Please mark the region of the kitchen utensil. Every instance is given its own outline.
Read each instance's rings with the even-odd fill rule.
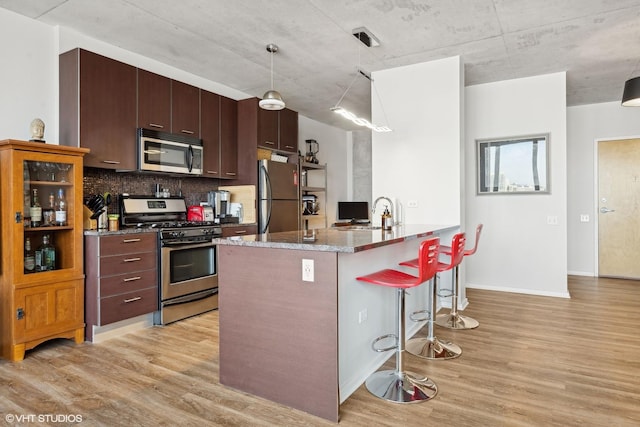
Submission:
[[[305,162],[318,164],[319,162],[316,156],[316,155],[319,151],[319,145],[316,140],[310,139],[309,139],[305,141],[307,143],[308,147],[307,154],[306,152],[305,158]]]
[[[101,214],[103,214],[105,212],[104,209],[100,209],[102,210],[95,211],[89,218],[93,220],[99,218]]]

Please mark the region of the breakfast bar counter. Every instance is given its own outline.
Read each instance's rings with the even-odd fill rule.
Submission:
[[[336,422],[339,418],[339,407],[393,352],[377,353],[371,350],[371,342],[378,336],[395,331],[394,317],[381,314],[395,311],[395,294],[392,289],[370,286],[357,281],[356,277],[384,268],[398,268],[398,262],[416,257],[420,241],[431,235],[438,235],[445,242],[459,229],[458,225],[397,225],[390,231],[361,226],[253,235],[213,240],[218,246],[220,383]],[[407,299],[407,313],[424,308],[427,299],[426,286],[419,286]],[[414,334],[422,325],[413,323],[407,330],[408,335]]]

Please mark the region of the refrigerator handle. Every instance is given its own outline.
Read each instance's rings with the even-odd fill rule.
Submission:
[[[267,214],[267,218],[264,222],[264,226],[262,230],[259,230],[261,234],[266,232],[269,226],[272,210],[272,189],[268,171],[263,164],[261,166],[261,172],[264,176],[265,185],[266,191],[266,199],[268,203]]]

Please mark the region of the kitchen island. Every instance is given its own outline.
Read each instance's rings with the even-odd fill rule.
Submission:
[[[355,277],[384,268],[398,268],[398,262],[416,257],[420,241],[431,235],[438,235],[446,243],[458,229],[459,225],[408,225],[394,227],[389,231],[364,227],[343,227],[317,230],[284,232],[213,240],[218,246],[220,349],[220,382],[225,385],[269,399],[335,422],[339,420],[339,405],[394,353],[375,353],[370,344],[378,336],[395,332],[395,289],[375,286],[356,281]],[[407,313],[426,308],[427,286],[420,286],[407,297]],[[423,325],[408,321],[407,335],[413,335]]]

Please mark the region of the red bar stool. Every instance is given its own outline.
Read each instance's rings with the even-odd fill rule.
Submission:
[[[412,354],[422,358],[435,360],[442,359],[452,359],[460,356],[463,350],[457,345],[451,342],[441,340],[436,337],[434,333],[435,311],[435,303],[437,295],[437,275],[434,275],[431,283],[430,294],[431,296],[430,301],[428,325],[428,333],[427,337],[411,338],[406,344],[407,351]],[[449,264],[438,262],[436,268],[437,273],[451,270],[462,261],[465,242],[465,233],[458,233],[453,237],[451,246],[453,249]],[[418,258],[413,260],[402,262],[400,265],[416,268],[419,263]]]
[[[370,393],[380,398],[397,403],[412,403],[425,401],[434,397],[437,393],[437,385],[427,377],[410,372],[404,370],[405,334],[405,290],[419,285],[435,276],[438,259],[439,238],[435,237],[424,241],[420,244],[418,261],[418,277],[399,271],[391,269],[385,269],[365,276],[357,277],[357,280],[377,285],[392,287],[397,289],[397,320],[398,327],[395,346],[381,349],[375,347],[377,342],[395,335],[385,335],[377,338],[372,344],[374,351],[380,352],[396,349],[396,369],[375,372],[368,377],[365,384]]]
[[[458,265],[454,268],[455,281],[450,294],[446,296],[452,296],[451,308],[449,313],[440,314],[436,316],[436,324],[440,326],[452,329],[472,329],[479,326],[479,322],[473,318],[459,314],[458,309],[458,297],[460,294]],[[475,242],[472,249],[464,250],[463,257],[466,257],[475,254],[483,227],[483,224],[479,224],[476,229]],[[442,253],[451,256],[452,251],[451,247],[441,246],[440,251]]]

